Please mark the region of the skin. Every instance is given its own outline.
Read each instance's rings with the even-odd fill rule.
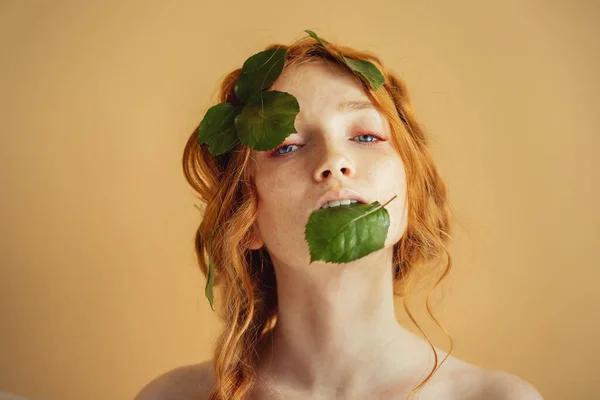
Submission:
[[[267,151],[251,151],[255,161],[253,173],[259,199],[252,249],[266,247],[273,261],[278,285],[279,317],[272,339],[272,348],[267,350],[259,370],[267,380],[288,391],[310,396],[318,394],[338,399],[349,393],[373,393],[374,387],[382,387],[397,381],[399,373],[415,363],[414,335],[400,325],[395,317],[392,287],[392,265],[393,245],[401,239],[407,225],[406,180],[404,164],[392,144],[389,124],[384,116],[374,108],[340,112],[337,105],[345,101],[370,101],[358,83],[338,68],[320,61],[312,61],[294,69],[284,71],[271,89],[290,93],[298,99],[300,110],[295,122],[296,133],[290,135],[278,149]],[[384,248],[352,262],[340,264],[316,261],[311,264],[308,245],[304,237],[305,226],[320,197],[329,190],[345,187],[358,191],[369,204],[375,201],[384,204],[394,196],[399,196],[386,206],[391,220]],[[276,150],[280,157],[269,157]]]
[[[407,226],[406,185],[404,165],[389,140],[389,125],[378,111],[366,109],[349,113],[338,113],[337,104],[349,100],[369,100],[359,85],[335,67],[315,61],[284,72],[272,88],[293,94],[299,101],[301,113],[296,120],[296,134],[290,135],[282,145],[297,144],[279,151],[291,155],[280,158],[268,158],[269,152],[252,152],[255,182],[259,196],[258,216],[250,249],[266,247],[273,261],[278,285],[279,317],[275,328],[258,352],[257,381],[247,398],[251,400],[358,399],[403,400],[415,385],[421,382],[433,367],[433,353],[427,342],[401,326],[395,318],[392,288],[392,247],[403,235]],[[350,263],[338,264],[317,261],[309,264],[310,256],[304,236],[304,227],[319,198],[331,188],[347,187],[357,191],[369,202],[385,203],[395,195],[399,196],[386,206],[390,216],[390,226],[384,248]],[[529,383],[509,373],[481,368],[450,356],[418,395],[421,400],[543,400],[538,391]],[[134,400],[205,399],[217,382],[211,360],[199,364],[184,366],[167,372],[149,382]],[[379,134],[384,140],[371,146],[360,142],[377,141],[371,137],[357,137],[367,133]],[[440,363],[447,353],[436,347]]]

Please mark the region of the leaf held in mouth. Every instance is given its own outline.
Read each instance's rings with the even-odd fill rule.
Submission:
[[[335,263],[347,263],[363,257],[384,247],[390,223],[388,211],[384,207],[396,197],[396,195],[382,206],[378,201],[368,204],[356,203],[349,205],[316,210],[310,216],[305,229],[305,238],[309,246],[311,262],[318,260]]]

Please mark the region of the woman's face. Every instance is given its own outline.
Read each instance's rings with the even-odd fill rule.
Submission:
[[[369,203],[377,201],[382,205],[396,195],[398,196],[385,207],[390,216],[390,225],[384,248],[390,249],[402,236],[407,224],[406,183],[404,165],[391,140],[389,124],[384,116],[377,111],[362,90],[361,86],[339,68],[321,61],[312,61],[281,74],[271,89],[289,93],[296,97],[301,107],[295,121],[296,133],[291,134],[277,149],[265,151],[252,150],[251,155],[255,162],[253,173],[258,195],[258,215],[255,227],[258,233],[251,248],[256,249],[265,245],[275,265],[283,264],[299,268],[306,267],[310,262],[309,249],[304,234],[309,215],[316,210],[318,200],[328,191],[347,188],[356,191]],[[340,105],[346,102],[361,102],[368,106],[340,109]],[[362,258],[368,260],[370,255]]]

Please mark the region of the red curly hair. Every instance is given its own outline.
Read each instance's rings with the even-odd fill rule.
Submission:
[[[224,290],[218,298],[217,311],[225,324],[216,342],[213,361],[216,383],[209,396],[209,400],[240,400],[246,397],[256,381],[257,349],[276,324],[278,313],[278,304],[275,273],[270,257],[264,248],[248,250],[257,214],[257,191],[252,179],[250,149],[239,142],[228,153],[215,157],[209,154],[207,146],[198,145],[197,130],[193,131],[186,145],[183,156],[183,168],[186,179],[204,202],[203,218],[196,233],[195,248],[200,269],[207,276],[210,256],[215,264],[215,288]],[[452,335],[437,321],[429,305],[430,295],[450,271],[452,260],[447,247],[451,237],[450,221],[451,209],[447,195],[447,186],[441,177],[428,149],[428,138],[416,120],[407,89],[403,81],[385,68],[377,56],[323,40],[328,47],[320,46],[313,38],[305,37],[288,46],[279,44],[268,45],[265,50],[278,48],[287,49],[284,70],[317,59],[338,64],[359,82],[377,109],[385,115],[390,124],[393,143],[405,165],[407,185],[408,223],[403,237],[394,245],[393,274],[395,295],[403,297],[404,309],[423,335],[427,337],[408,309],[406,298],[412,292],[410,283],[416,278],[433,275],[433,268],[446,254],[447,260],[427,297],[426,306],[431,317],[450,339],[451,347],[442,364],[453,349]],[[338,50],[348,57],[373,63],[385,76],[385,84],[375,91],[337,57]],[[235,102],[234,85],[241,71],[241,67],[228,74],[220,85],[219,102]],[[437,354],[431,342],[427,339],[434,353],[435,363],[428,376],[414,388],[408,397],[419,391],[439,368]],[[208,239],[214,227],[218,227],[214,234],[211,253]]]

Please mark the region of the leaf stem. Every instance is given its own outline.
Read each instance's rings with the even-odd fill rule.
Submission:
[[[384,204],[382,205],[382,209],[383,208],[398,196],[396,195],[393,196],[393,197]]]

